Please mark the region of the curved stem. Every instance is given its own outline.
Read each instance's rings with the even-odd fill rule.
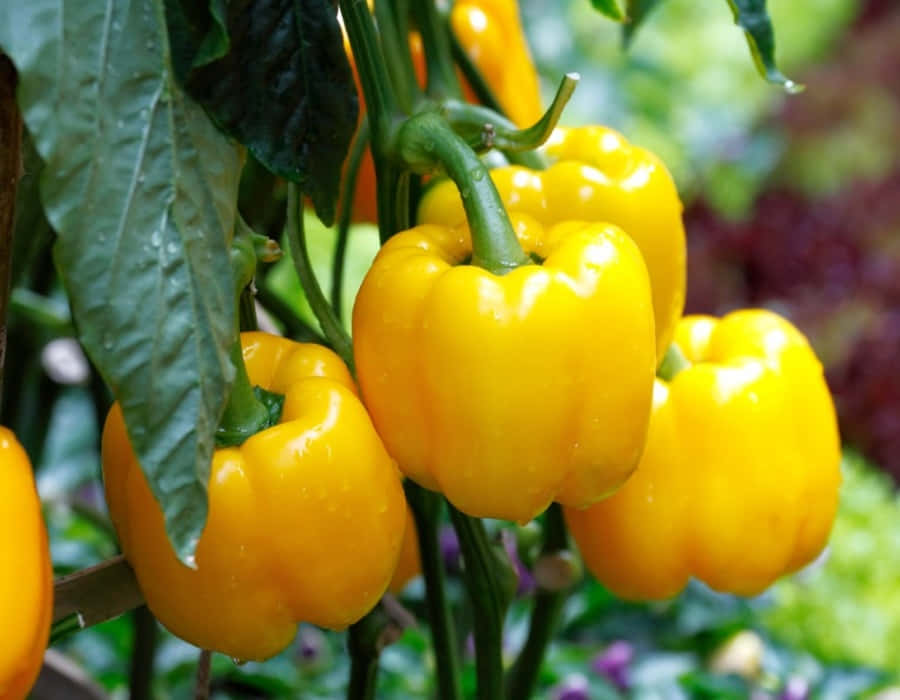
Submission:
[[[419,545],[422,572],[425,584],[426,605],[434,652],[439,700],[459,700],[461,696],[458,655],[454,623],[446,596],[444,564],[439,541],[438,525],[441,502],[440,496],[406,480],[404,487],[414,517]]]
[[[288,183],[287,237],[293,261],[305,294],[327,340],[353,372],[353,357],[352,344],[349,336],[326,299],[316,279],[308,253],[302,217],[302,197],[296,184]]]
[[[515,585],[515,575],[490,544],[482,520],[466,516],[448,503],[450,517],[459,540],[464,564],[463,579],[473,614],[473,627],[476,651],[477,697],[481,700],[495,700],[502,697],[503,685],[502,650],[503,625],[506,613]]]
[[[508,675],[506,691],[506,697],[510,700],[531,697],[533,690],[547,646],[552,636],[565,599],[565,591],[555,591],[539,590],[536,595],[534,607],[529,625],[528,635],[524,646]],[[542,554],[546,555],[567,549],[568,543],[561,507],[555,503],[549,507],[546,516]]]
[[[452,130],[447,121],[435,112],[424,112],[405,122],[398,133],[398,152],[409,168],[417,172],[432,172],[442,166],[459,189],[472,237],[473,250],[472,263],[500,276],[531,261],[521,247],[507,215],[502,201],[485,165],[463,139]]]
[[[368,120],[364,118],[361,122],[350,148],[340,197],[342,204],[332,262],[331,299],[331,305],[338,319],[342,319],[342,288],[346,253],[353,210],[353,199],[361,163],[369,143],[369,129]]]
[[[269,411],[254,391],[245,367],[240,339],[239,336],[231,349],[230,358],[235,370],[235,378],[227,404],[216,432],[216,441],[219,446],[241,445],[245,440],[271,424],[271,417]]]
[[[548,140],[581,77],[576,73],[570,73],[565,75],[550,106],[535,124],[525,129],[519,129],[509,120],[489,108],[456,101],[445,102],[443,107],[448,119],[456,132],[461,134],[472,147],[480,151],[497,148],[505,152],[532,151]]]

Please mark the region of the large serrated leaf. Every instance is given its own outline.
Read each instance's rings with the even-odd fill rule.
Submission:
[[[29,0],[0,7],[0,43],[16,64],[20,74],[19,99],[28,128],[45,163],[40,190],[48,218],[58,233],[55,256],[65,282],[82,343],[122,405],[130,439],[164,515],[168,534],[179,556],[188,562],[207,517],[206,490],[216,428],[235,373],[227,356],[234,329],[234,305],[228,247],[234,223],[241,154],[211,123],[201,107],[185,96],[174,80],[162,0]]]
[[[628,21],[623,25],[622,30],[623,42],[626,47],[629,45],[636,31],[641,25],[648,15],[662,0],[627,0],[627,9]]]
[[[626,17],[619,4],[618,0],[590,0],[593,8],[608,18],[618,22],[625,21]]]
[[[775,49],[774,30],[766,8],[766,0],[727,0],[734,14],[736,23],[743,29],[755,63],[761,75],[768,81],[780,85],[789,92],[798,92],[804,87],[794,82],[781,73],[776,66],[774,56]]]
[[[227,51],[212,61],[211,44],[222,51],[220,0],[211,0],[209,14],[197,13],[197,4],[184,0],[165,0],[179,79],[222,128],[246,146],[269,170],[298,184],[311,198],[319,217],[328,225],[333,224],[343,162],[357,123],[358,99],[336,16],[335,3],[330,0],[233,0],[227,4]]]

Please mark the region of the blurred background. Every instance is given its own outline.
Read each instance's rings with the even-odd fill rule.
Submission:
[[[564,72],[576,70],[583,76],[563,122],[609,124],[661,156],[674,175],[683,198],[689,244],[688,311],[717,314],[748,305],[767,306],[787,316],[806,333],[823,361],[836,398],[846,447],[841,509],[829,548],[816,564],[753,600],[736,599],[694,584],[675,601],[645,606],[621,602],[587,577],[580,583],[565,606],[562,627],[542,669],[540,697],[565,700],[588,698],[770,698],[784,700],[867,697],[888,700],[900,696],[900,504],[895,487],[900,477],[900,125],[900,4],[893,0],[770,0],[781,69],[807,89],[793,97],[759,79],[744,41],[724,0],[666,0],[652,12],[624,53],[620,28],[593,11],[588,0],[521,0],[522,12],[547,101]],[[41,386],[41,392],[9,390],[3,421],[13,425],[34,459],[47,509],[57,575],[96,563],[117,551],[99,485],[97,385],[73,342],[64,298],[46,266],[23,266],[40,272],[15,282],[10,330],[19,345],[8,370],[12,386]],[[61,640],[53,647],[84,674],[85,697],[190,697],[198,650],[169,636],[142,610]],[[303,626],[294,646],[268,663],[238,665],[218,654],[213,661],[214,697],[341,697],[347,673],[342,636]],[[432,664],[426,628],[412,627],[384,653],[379,685],[380,698],[429,697]],[[527,570],[535,558],[536,530],[495,523],[520,565],[520,596],[509,618],[507,647],[511,659],[522,642],[534,587]],[[358,284],[378,245],[373,226],[353,228],[344,297],[346,319]],[[313,321],[288,260],[271,268],[260,291]],[[333,233],[308,218],[311,251],[324,287],[329,285]],[[444,538],[452,597],[461,602],[458,550],[449,529]],[[50,234],[40,211],[19,212],[19,225],[34,231],[33,241]],[[400,600],[422,619],[422,583],[413,580]],[[262,211],[251,224],[278,231],[278,221]],[[464,686],[473,689],[471,653]],[[39,301],[25,289],[46,289]],[[35,185],[31,172],[22,187]],[[27,262],[29,249],[15,253]]]

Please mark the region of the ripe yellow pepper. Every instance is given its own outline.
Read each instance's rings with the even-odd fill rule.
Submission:
[[[468,228],[423,225],[395,235],[380,250],[358,293],[353,314],[354,354],[361,391],[380,435],[404,472],[423,486],[443,492],[457,508],[471,515],[527,522],[554,500],[575,506],[589,506],[619,486],[634,469],[643,447],[651,400],[655,360],[652,311],[648,277],[640,252],[629,237],[612,225],[562,223],[547,229],[528,216],[513,215],[511,219],[524,251],[543,260],[499,276],[465,263],[473,251]]]
[[[403,542],[395,570],[388,589],[393,593],[399,594],[411,580],[421,574],[421,564],[417,532],[411,509],[407,505],[407,522]]]
[[[247,660],[263,660],[281,651],[294,637],[299,620],[338,630],[358,620],[374,606],[391,581],[403,538],[407,516],[400,476],[356,394],[353,382],[341,360],[327,348],[260,333],[244,333],[241,338],[246,367],[252,384],[286,396],[280,423],[247,439],[242,445],[215,451],[209,483],[209,518],[196,550],[196,570],[179,563],[166,536],[162,515],[130,446],[118,404],[110,412],[103,431],[102,459],[107,501],[125,556],[133,567],[150,610],[170,631],[195,645]]]
[[[840,446],[834,410],[821,365],[803,335],[784,319],[768,311],[744,309],[718,320],[703,316],[686,317],[678,326],[675,339],[690,364],[670,381],[657,380],[646,450],[634,475],[615,495],[585,511],[566,509],[566,519],[588,567],[601,582],[623,598],[654,599],[670,597],[683,588],[691,575],[717,590],[744,595],[758,594],[781,575],[797,570],[815,558],[826,543],[836,511],[840,481]]]
[[[35,681],[41,666],[50,631],[53,593],[52,572],[47,536],[29,459],[11,431],[0,426],[0,498],[3,502],[0,511],[0,631],[0,698],[14,700],[25,698]]]
[[[519,166],[500,167],[490,172],[508,211],[528,214],[547,226],[562,221],[585,221],[611,223],[623,229],[638,245],[647,265],[652,285],[658,357],[661,361],[683,309],[686,285],[686,244],[681,215],[682,206],[673,180],[662,162],[651,152],[629,143],[616,132],[601,125],[555,130],[546,146],[546,153],[554,163],[546,170],[536,171]],[[460,224],[466,219],[457,188],[452,181],[446,180],[434,185],[423,198],[418,213],[418,223]]]
[[[539,81],[529,50],[519,15],[517,0],[457,0],[451,9],[450,25],[460,44],[492,90],[507,116],[520,127],[528,127],[538,121],[542,115]],[[375,222],[377,218],[374,163],[370,150],[366,150],[360,165],[353,204],[353,220]],[[419,85],[424,86],[426,79],[425,53],[420,34],[413,32],[409,38],[410,50]],[[348,40],[345,34],[345,48],[353,69],[360,101],[360,120],[364,115],[365,107],[359,81]],[[477,103],[477,98],[464,81],[463,88],[467,100]]]

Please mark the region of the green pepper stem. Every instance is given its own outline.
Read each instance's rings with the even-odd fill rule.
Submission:
[[[349,336],[326,299],[316,279],[308,253],[302,215],[302,197],[296,184],[288,183],[287,236],[292,259],[306,297],[328,342],[353,372],[353,356],[352,343]]]
[[[417,26],[421,34],[425,53],[427,76],[426,92],[429,96],[439,100],[449,97],[462,97],[462,92],[454,70],[449,27],[439,13],[436,2],[432,0],[423,1],[419,0],[412,5]]]
[[[225,438],[228,444],[240,444],[245,440],[258,432],[269,424],[270,420],[269,412],[253,390],[244,362],[241,343],[239,336],[231,347],[230,358],[235,370],[235,377],[231,392],[217,430],[217,438]]]
[[[338,223],[337,233],[332,261],[331,300],[331,305],[338,319],[342,319],[342,291],[346,254],[350,227],[353,211],[354,198],[359,172],[363,157],[369,145],[369,129],[368,120],[364,118],[360,124],[349,151],[341,194],[342,206]]]
[[[351,664],[350,673],[346,696],[348,700],[373,700],[375,696],[378,664],[380,654],[378,640],[383,624],[383,617],[376,608],[356,623],[349,627],[347,641]]]
[[[372,132],[373,151],[379,154],[387,140],[387,132],[394,115],[398,112],[396,100],[386,67],[373,17],[364,0],[339,0],[339,5],[357,68]]]
[[[378,31],[381,39],[380,43],[388,72],[392,81],[401,110],[406,113],[411,113],[414,103],[420,98],[420,91],[416,78],[415,70],[410,54],[408,42],[408,22],[400,22],[400,8],[396,7],[396,3],[385,0],[378,0],[374,5],[374,11],[378,26]]]
[[[677,374],[691,365],[690,363],[677,344],[673,342],[668,348],[657,370],[657,376],[664,381],[671,381]]]
[[[565,75],[550,106],[535,124],[525,129],[519,129],[509,119],[486,107],[455,101],[444,102],[443,109],[455,131],[463,136],[470,146],[478,152],[496,148],[504,152],[517,152],[534,150],[540,146],[548,139],[559,120],[580,79],[578,73],[570,73]]]
[[[473,615],[473,627],[476,655],[477,697],[481,700],[495,700],[502,697],[503,685],[502,648],[503,626],[507,608],[512,597],[515,575],[490,544],[482,520],[468,516],[459,511],[448,502],[449,514],[460,543],[464,566],[463,578]]]
[[[527,638],[525,644],[507,677],[506,697],[510,700],[531,697],[547,647],[555,629],[565,598],[565,591],[555,591],[539,590],[536,595]],[[569,548],[561,507],[554,502],[547,511],[545,521],[544,540],[541,551],[543,556]]]
[[[434,172],[442,166],[458,187],[471,232],[473,248],[472,263],[498,275],[502,275],[520,266],[531,262],[522,249],[488,169],[464,140],[454,132],[446,120],[435,112],[423,112],[413,117],[402,125],[397,135],[397,152],[409,168],[420,173]]]
[[[418,539],[422,572],[425,584],[426,605],[434,652],[439,700],[459,700],[461,696],[458,655],[454,623],[446,596],[444,563],[440,547],[438,530],[439,512],[442,502],[439,496],[407,480],[404,487],[414,518]]]

